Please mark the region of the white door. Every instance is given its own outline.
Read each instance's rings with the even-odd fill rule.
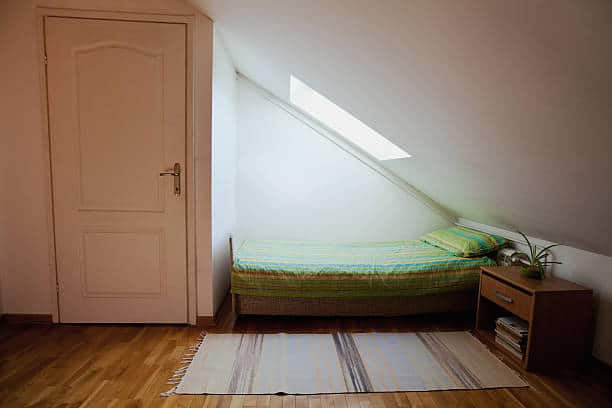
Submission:
[[[48,101],[60,314],[61,322],[164,322],[183,323],[187,321],[186,225],[185,185],[186,79],[186,27],[182,24],[48,17],[45,21],[45,42],[47,58]],[[161,176],[160,173],[172,169],[176,162],[182,171],[180,176]]]

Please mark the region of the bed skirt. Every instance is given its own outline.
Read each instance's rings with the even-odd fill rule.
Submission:
[[[345,298],[301,298],[256,296],[232,294],[232,307],[235,314],[263,315],[329,316],[395,316],[434,313],[469,311],[475,310],[477,295],[475,290],[431,295],[409,296]]]

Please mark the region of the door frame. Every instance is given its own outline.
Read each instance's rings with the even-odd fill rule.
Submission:
[[[53,180],[51,160],[51,144],[49,124],[48,94],[45,43],[45,25],[46,17],[58,17],[146,22],[185,24],[186,34],[186,120],[185,126],[186,150],[185,160],[186,188],[186,230],[187,294],[187,323],[195,326],[197,313],[196,238],[196,204],[195,139],[194,129],[198,128],[198,117],[195,113],[196,101],[193,93],[200,81],[205,81],[198,69],[194,69],[195,57],[198,58],[197,47],[200,36],[195,34],[198,22],[194,15],[182,15],[161,14],[142,12],[70,9],[46,7],[37,7],[36,11],[39,66],[43,144],[46,163],[45,169],[46,187],[45,198],[47,210],[49,253],[49,285],[55,293],[55,300],[52,310],[52,323],[61,323],[61,311],[59,305],[59,285],[56,255],[56,242],[53,194]]]

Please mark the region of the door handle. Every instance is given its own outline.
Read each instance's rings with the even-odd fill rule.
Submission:
[[[179,162],[175,163],[173,168],[172,171],[170,171],[160,172],[159,176],[173,176],[174,178],[174,193],[177,197],[180,196],[181,192],[180,182],[181,174],[181,167]]]

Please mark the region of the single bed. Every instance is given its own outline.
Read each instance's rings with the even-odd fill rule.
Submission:
[[[402,315],[470,310],[474,308],[480,267],[494,265],[494,261],[487,257],[464,258],[453,255],[447,251],[424,242],[415,240],[359,243],[333,243],[282,241],[262,241],[246,240],[235,252],[230,238],[231,266],[231,287],[233,310],[239,314],[293,315]]]

